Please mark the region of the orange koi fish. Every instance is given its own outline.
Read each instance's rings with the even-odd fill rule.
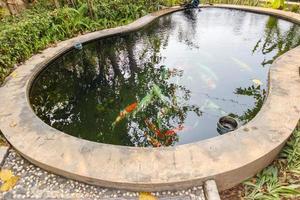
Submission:
[[[143,121],[145,121],[145,123],[150,130],[155,133],[156,136],[160,138],[163,138],[163,135],[160,131],[152,122],[147,119]]]
[[[150,144],[154,147],[161,147],[162,145],[158,140],[148,135],[147,132],[144,132],[144,136],[147,138],[147,142],[148,140]]]
[[[172,136],[176,134],[176,132],[180,131],[184,129],[184,126],[183,125],[179,125],[178,127],[171,130],[167,130],[164,134],[167,136]]]
[[[137,102],[134,103],[126,107],[125,110],[127,113],[130,113],[136,109],[138,104]]]
[[[122,111],[121,111],[113,124],[114,127],[118,122],[119,122],[125,118],[126,116],[132,112],[137,108],[138,104],[136,101],[135,103],[131,104],[128,106]]]
[[[173,137],[169,137],[166,141],[165,146],[169,146],[172,145],[173,141]]]
[[[159,141],[152,137],[148,137],[148,140],[153,147],[161,147],[162,145]]]

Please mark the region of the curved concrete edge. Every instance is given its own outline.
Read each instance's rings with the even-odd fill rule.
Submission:
[[[173,7],[146,16],[126,26],[96,32],[77,37],[60,43],[55,47],[44,50],[41,54],[35,55],[24,64],[14,71],[0,90],[0,128],[7,139],[16,150],[27,159],[38,166],[54,173],[91,184],[109,187],[141,191],[157,191],[181,189],[203,184],[206,180],[215,179],[219,189],[223,190],[233,186],[252,176],[269,164],[277,155],[291,134],[300,117],[300,79],[299,75],[300,57],[300,47],[291,50],[276,60],[270,70],[270,84],[268,97],[260,112],[251,122],[232,133],[190,144],[173,147],[155,149],[151,148],[133,148],[96,143],[76,138],[63,133],[47,125],[38,118],[31,109],[28,99],[28,91],[34,78],[51,60],[72,48],[75,42],[85,42],[117,34],[126,33],[137,30],[145,26],[160,16],[180,10],[180,7]],[[214,7],[237,9],[273,15],[295,22],[300,23],[300,15],[270,9],[239,6],[219,5]]]

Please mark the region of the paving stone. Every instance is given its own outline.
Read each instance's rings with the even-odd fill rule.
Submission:
[[[5,158],[8,152],[9,147],[7,146],[0,146],[0,165],[2,165]]]

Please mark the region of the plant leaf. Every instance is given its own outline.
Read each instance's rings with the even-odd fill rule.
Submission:
[[[272,4],[272,8],[277,9],[282,9],[283,8],[285,3],[284,4],[284,0],[273,0]]]
[[[6,182],[4,181],[8,181],[12,176],[13,178],[13,174],[11,170],[3,169],[5,170],[1,170],[0,173],[0,177],[1,181]]]
[[[12,176],[11,178],[10,176],[10,179],[4,182],[1,187],[0,190],[1,192],[5,192],[11,190],[17,183],[19,179],[20,178],[16,176]]]
[[[140,192],[139,196],[139,200],[159,200],[154,196],[150,194],[152,193],[146,192]]]
[[[10,75],[14,78],[17,78],[17,72],[14,72]]]

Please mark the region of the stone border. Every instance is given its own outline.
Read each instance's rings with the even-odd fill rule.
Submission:
[[[0,146],[0,168],[1,168],[3,164],[8,153],[9,147],[7,146]]]
[[[274,62],[270,70],[270,78],[269,95],[261,110],[255,118],[246,125],[231,133],[221,136],[189,144],[163,148],[140,148],[119,146],[97,143],[80,139],[63,133],[47,125],[35,115],[29,104],[28,91],[34,78],[51,60],[72,48],[75,42],[85,42],[121,33],[135,31],[148,24],[160,16],[180,10],[179,6],[159,11],[141,18],[129,25],[87,34],[60,43],[55,47],[46,49],[40,54],[34,56],[14,71],[0,90],[0,128],[7,139],[18,152],[31,162],[40,167],[57,174],[90,184],[130,190],[149,191],[156,191],[182,189],[197,185],[202,185],[206,180],[215,179],[219,189],[223,190],[233,186],[252,176],[272,162],[282,148],[294,129],[300,117],[300,78],[299,74],[300,60],[300,46],[283,55]],[[218,5],[214,7],[236,9],[278,16],[300,24],[300,15],[292,13],[270,9],[240,6]]]

